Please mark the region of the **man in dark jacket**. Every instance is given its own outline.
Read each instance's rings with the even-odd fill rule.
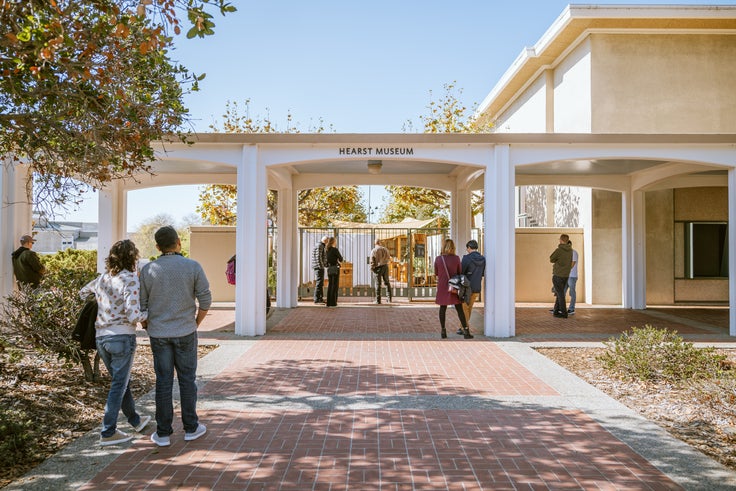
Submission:
[[[325,249],[328,238],[327,236],[323,236],[321,240],[314,248],[312,252],[312,266],[315,274],[314,303],[317,304],[324,304],[324,276],[326,264]]]
[[[474,302],[479,299],[482,286],[482,279],[486,265],[486,258],[478,252],[478,242],[475,240],[469,240],[466,245],[467,254],[462,257],[462,273],[467,276],[470,282],[470,288],[471,292],[469,296],[469,302],[463,304],[466,320],[469,322]]]
[[[553,263],[553,272],[552,281],[556,299],[553,311],[555,317],[568,318],[565,296],[565,285],[567,285],[570,272],[572,265],[572,247],[569,243],[569,236],[566,234],[562,234],[559,239],[559,244],[557,248],[550,256],[550,262]]]
[[[41,263],[39,257],[32,249],[33,245],[37,241],[29,235],[23,235],[20,239],[21,246],[12,253],[12,260],[14,272],[16,279],[19,284],[30,284],[34,289],[38,287],[45,272],[45,269]]]

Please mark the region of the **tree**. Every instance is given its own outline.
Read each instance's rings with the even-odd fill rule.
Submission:
[[[357,222],[367,222],[367,216],[364,206],[360,203],[361,197],[357,186],[342,186],[338,187],[331,187],[307,189],[299,192],[299,224],[303,226],[316,227],[327,227],[335,220]]]
[[[154,236],[155,233],[160,227],[169,225],[175,227],[182,243],[182,249],[183,253],[187,254],[189,250],[189,240],[190,236],[187,222],[183,225],[177,225],[171,215],[162,213],[148,219],[139,225],[135,232],[131,234],[131,239],[136,245],[140,253],[140,258],[152,258],[158,256],[160,253],[156,247]]]
[[[361,196],[356,185],[302,190],[298,193],[299,211],[299,223],[306,226],[321,227],[328,226],[332,220],[340,220],[360,222],[366,221],[366,211],[360,201]],[[269,118],[250,117],[250,99],[246,99],[242,108],[237,102],[227,102],[221,130],[218,123],[214,122],[210,127],[214,132],[223,131],[229,133],[301,133],[299,124],[295,123],[292,113],[287,114],[285,131],[281,131]],[[200,193],[200,205],[196,208],[205,222],[218,225],[235,225],[237,220],[237,187],[233,185],[214,184],[206,186]],[[277,195],[273,190],[267,193],[267,210],[269,219],[276,221],[278,215],[277,204]],[[311,125],[307,130],[314,133],[322,133],[326,131],[324,122],[320,117],[317,126]]]
[[[187,111],[182,102],[184,90],[197,90],[197,84],[202,78],[170,60],[168,52],[174,42],[168,31],[179,34],[181,29],[180,15],[185,14],[191,25],[186,37],[202,37],[213,34],[212,10],[219,10],[223,15],[236,9],[224,0],[5,0],[0,8],[0,22],[4,29],[0,44],[0,151],[28,164],[39,191],[35,197],[36,207],[45,207],[52,216],[55,207],[66,208],[88,184],[98,188],[114,179],[132,178],[141,171],[147,171],[154,154],[151,144],[169,134],[179,132],[186,121]]]
[[[435,217],[440,218],[443,228],[449,226],[450,197],[448,193],[440,190],[424,188],[416,188],[404,186],[387,186],[390,201],[384,211],[381,221],[388,222],[399,221],[408,216],[420,219]],[[456,82],[444,85],[444,94],[439,101],[435,101],[430,90],[430,101],[427,107],[427,114],[419,117],[423,125],[423,133],[486,133],[492,131],[492,124],[480,122],[473,116],[474,110],[469,114],[466,106],[459,101],[463,90],[456,87]],[[483,211],[483,193],[473,192],[471,200],[472,217]],[[410,129],[413,125],[409,120],[404,129]]]

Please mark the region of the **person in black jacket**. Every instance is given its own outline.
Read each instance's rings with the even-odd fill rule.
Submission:
[[[19,284],[28,284],[37,289],[45,273],[45,269],[40,260],[36,252],[32,251],[33,244],[37,241],[30,235],[23,235],[20,239],[21,246],[11,254],[14,273]]]
[[[337,303],[339,283],[340,265],[343,260],[343,258],[339,250],[336,245],[336,241],[335,237],[330,237],[327,242],[325,254],[328,272],[328,285],[326,305],[328,307],[336,307]]]
[[[469,322],[473,305],[479,298],[482,286],[482,280],[486,266],[486,258],[478,252],[478,242],[475,240],[469,240],[466,245],[467,254],[462,257],[462,273],[466,275],[470,282],[470,290],[469,301],[463,304],[463,308],[467,322]],[[463,334],[463,332],[458,332],[458,334]]]

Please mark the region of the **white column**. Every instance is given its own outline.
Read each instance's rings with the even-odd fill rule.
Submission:
[[[292,188],[279,188],[278,193],[278,236],[276,245],[277,253],[277,285],[276,290],[277,303],[279,307],[291,308],[297,306],[297,293],[298,275],[294,278],[294,273],[299,271],[294,262],[298,263],[298,247],[294,246],[296,242],[294,231],[294,225],[295,221],[293,199],[294,194]]]
[[[458,220],[458,213],[460,208],[458,198],[458,192],[456,184],[452,190],[450,194],[450,224],[449,237],[455,240],[457,246]]]
[[[119,182],[115,181],[107,184],[104,188],[99,191],[98,208],[98,245],[97,264],[98,272],[105,272],[105,259],[111,247],[114,243],[127,237],[127,191],[123,190]]]
[[[472,238],[471,234],[472,230],[471,201],[472,192],[468,189],[456,189],[454,195],[458,198],[453,200],[453,206],[454,215],[456,220],[455,235],[451,237],[456,241],[457,253],[460,257],[465,254],[465,244]]]
[[[238,278],[247,278],[247,281],[238,281],[236,285],[235,312],[235,334],[243,336],[265,335],[266,321],[267,255],[267,240],[266,236],[267,224],[266,201],[267,185],[265,165],[259,162],[257,146],[251,145],[244,145],[241,162],[238,169],[237,182],[238,199],[237,203],[236,252],[238,260],[236,264],[236,274]]]
[[[729,286],[729,334],[736,337],[736,169],[730,168],[728,172],[728,214],[729,218],[728,231],[728,245],[729,249],[728,254],[729,262],[728,266]]]
[[[18,240],[22,234],[32,234],[33,216],[33,199],[32,176],[27,165],[14,165],[13,192],[13,198],[10,204],[14,223],[14,229],[13,238],[16,248],[20,245]]]
[[[592,208],[592,188],[581,188],[581,200],[580,204],[583,233],[583,239],[582,258],[578,257],[584,273],[584,303],[592,304],[593,279],[594,263],[593,265],[592,243],[593,239],[592,234],[593,229],[592,222],[593,211]]]
[[[631,249],[630,262],[632,270],[629,276],[631,283],[631,308],[636,309],[646,309],[646,232],[645,193],[642,191],[635,191],[632,193],[631,244]]]
[[[19,239],[22,235],[31,233],[32,225],[32,206],[31,202],[32,197],[28,193],[28,167],[16,164],[9,158],[5,158],[0,171],[0,191],[2,198],[0,205],[0,230],[4,231],[0,240],[0,252],[2,259],[0,263],[0,299],[12,293],[14,286],[14,276],[11,255],[14,250],[20,246]]]
[[[632,308],[633,300],[633,237],[631,224],[633,216],[632,194],[630,190],[622,192],[622,203],[621,248],[622,294],[622,307],[627,309]]]
[[[515,233],[514,206],[515,172],[510,160],[510,145],[496,145],[485,172],[485,209],[484,213],[485,249],[487,253],[485,312],[485,335],[495,337],[511,337],[515,335]]]

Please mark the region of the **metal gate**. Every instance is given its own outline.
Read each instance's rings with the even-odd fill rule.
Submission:
[[[370,252],[379,238],[390,253],[389,276],[393,297],[405,297],[409,299],[434,298],[436,293],[436,279],[433,267],[435,257],[440,254],[443,241],[449,236],[449,230],[434,228],[430,229],[394,228],[379,227],[366,224],[364,228],[299,228],[300,272],[298,295],[300,299],[312,297],[315,283],[315,277],[311,262],[312,252],[324,236],[335,236],[338,248],[344,259],[340,273],[339,292],[340,297],[364,297],[373,298],[375,294],[375,279],[370,270]],[[459,256],[465,252],[463,245],[457,244]],[[473,230],[473,238],[478,239],[478,230]]]

